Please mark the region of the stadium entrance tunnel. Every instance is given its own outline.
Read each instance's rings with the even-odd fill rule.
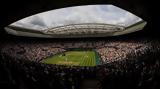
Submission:
[[[99,55],[98,54],[95,50],[91,49],[85,49],[77,48],[73,48],[71,49],[67,49],[66,51],[52,55],[41,61],[42,63],[53,64],[59,65],[74,66],[96,66],[101,64]]]
[[[97,79],[85,79],[83,80],[82,80],[80,89],[101,89],[100,85],[101,87],[101,85],[99,80]]]

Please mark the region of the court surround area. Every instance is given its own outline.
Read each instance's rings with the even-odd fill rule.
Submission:
[[[95,66],[100,64],[99,59],[97,52],[93,51],[95,50],[90,50],[76,49],[73,49],[66,51],[62,53],[59,53],[55,55],[53,55],[49,57],[48,57],[40,62],[43,62],[41,63],[54,64],[61,65],[76,66]]]

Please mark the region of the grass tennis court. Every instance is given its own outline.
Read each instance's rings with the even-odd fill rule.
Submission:
[[[67,51],[65,52],[60,54],[54,55],[43,60],[42,61],[43,63],[52,64],[62,65],[77,66],[96,66],[96,58],[95,51]]]

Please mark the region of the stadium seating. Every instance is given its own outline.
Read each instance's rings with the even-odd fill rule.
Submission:
[[[96,85],[98,89],[115,89],[119,88],[128,89],[157,89],[160,87],[158,78],[160,78],[159,74],[160,72],[159,70],[160,66],[159,56],[160,50],[159,41],[155,40],[144,39],[134,40],[135,39],[129,40],[120,39],[118,40],[105,40],[91,41],[85,40],[87,41],[56,41],[58,42],[52,41],[38,41],[34,40],[24,41],[18,41],[6,42],[3,46],[1,52],[1,56],[3,60],[1,60],[6,71],[12,71],[6,73],[11,76],[8,80],[11,87],[18,89],[23,89],[24,87],[27,89],[36,89],[34,88],[42,89],[46,88],[51,89],[55,88],[58,89],[80,89],[83,80],[89,79],[93,79],[93,78],[98,80],[100,84]],[[40,61],[49,56],[52,55],[63,52],[71,48],[83,48],[81,49],[87,48],[94,49],[100,56],[100,62],[103,64],[92,67],[88,66],[83,67],[75,66],[69,66],[59,65],[53,64],[53,65],[41,63]]]

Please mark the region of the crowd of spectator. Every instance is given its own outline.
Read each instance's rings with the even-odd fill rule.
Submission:
[[[9,55],[7,56],[10,56],[14,58],[16,57],[16,58],[20,59],[24,59],[38,62],[47,57],[54,55],[58,53],[61,53],[65,51],[65,49],[57,47],[52,46],[54,47],[51,46],[53,45],[46,45],[38,44],[40,45],[36,44],[25,44],[17,43],[16,45],[12,44],[6,45],[2,51],[4,53]]]
[[[150,49],[152,41],[146,42],[149,40],[142,40],[137,42],[135,41],[131,41],[125,40],[127,41],[117,40],[112,41],[106,40],[102,40],[104,41],[80,41],[76,42],[72,41],[60,42],[48,42],[42,43],[37,41],[33,42],[15,42],[7,44],[1,49],[1,53],[4,54],[5,54],[14,58],[14,57],[20,59],[24,59],[38,62],[46,58],[59,53],[64,53],[62,52],[69,50],[67,49],[75,48],[90,49],[94,49],[99,55],[101,63],[104,64],[111,62],[118,61],[124,59],[126,60],[129,55],[134,54],[137,56],[141,56],[145,52]]]
[[[2,59],[0,63],[4,69],[4,73],[8,76],[10,76],[6,79],[10,89],[14,88],[19,89],[45,89],[43,88],[52,89],[82,89],[83,85],[82,82],[87,79],[94,79],[98,81],[96,89],[115,89],[119,88],[124,89],[159,89],[160,82],[159,77],[160,79],[160,58],[159,53],[160,55],[160,50],[159,41],[151,40],[140,40],[136,41],[130,40],[116,40],[112,41],[104,40],[102,41],[81,41],[75,42],[71,41],[55,42],[51,42],[46,41],[45,43],[36,41],[34,42],[18,42],[7,43],[2,47],[1,51],[1,55]],[[56,65],[52,65],[34,62],[31,61],[39,61],[48,56],[56,54],[65,51],[69,48],[90,48],[95,49],[101,58],[103,64],[93,67],[85,67]],[[25,56],[17,59],[17,55],[22,55]],[[28,59],[26,55],[29,55]]]
[[[133,41],[125,42],[117,41],[115,42],[111,42],[105,43],[105,44],[104,46],[100,48],[100,47],[95,50],[99,53],[99,54],[103,64],[105,64],[111,62],[118,61],[124,59],[126,60],[128,58],[128,54],[129,55],[133,54],[131,53],[138,54],[138,51],[143,51],[144,49],[144,51],[148,50],[150,44],[149,43],[145,44],[144,42],[140,43],[132,42]]]

